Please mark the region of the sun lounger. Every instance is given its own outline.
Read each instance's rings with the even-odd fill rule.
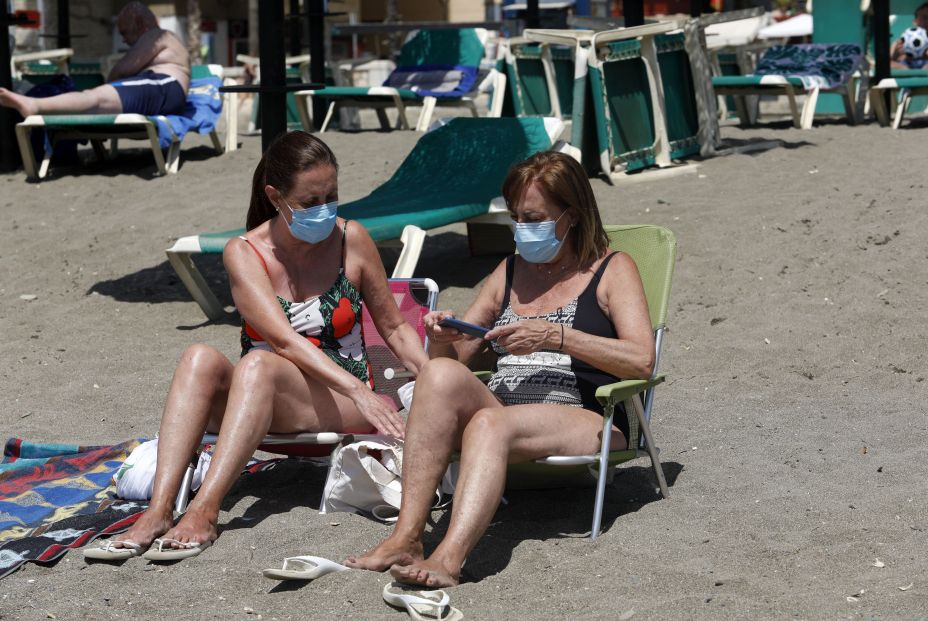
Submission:
[[[417,131],[424,131],[429,127],[435,107],[466,107],[475,118],[478,114],[474,99],[479,89],[479,72],[487,35],[486,29],[441,29],[417,31],[403,46],[395,69],[381,86],[369,87],[328,87],[316,90],[299,91],[294,94],[307,131],[313,131],[313,121],[309,116],[312,98],[319,97],[330,102],[325,118],[319,127],[320,133],[326,130],[335,111],[341,107],[362,107],[376,109],[382,129],[389,129],[389,123],[384,109],[397,108],[397,128],[410,129],[405,110],[410,106],[422,106],[416,127]]]
[[[885,98],[888,93],[895,108],[892,121],[892,129],[899,129],[914,97],[928,95],[928,70],[893,70],[893,77],[883,79],[875,86],[870,88],[870,101],[872,109],[881,126],[888,126],[890,122],[890,113],[885,104]]]
[[[339,216],[356,220],[365,226],[376,242],[402,246],[402,252],[393,273],[393,277],[412,277],[425,238],[425,231],[457,222],[509,222],[509,214],[499,194],[504,177],[511,165],[537,152],[553,148],[565,125],[558,119],[528,118],[524,119],[454,118],[423,136],[390,179],[367,196],[339,207]],[[216,319],[224,314],[224,309],[194,265],[191,256],[202,253],[221,253],[226,243],[235,236],[243,234],[243,229],[182,237],[166,252],[170,262],[194,299],[209,318]]]
[[[857,75],[866,76],[866,71],[861,71],[866,63],[861,47],[855,44],[803,44],[773,46],[767,50],[761,58],[753,74],[741,76],[716,76],[711,81],[718,95],[735,95],[737,112],[742,124],[747,125],[750,121],[745,97],[749,95],[781,94],[787,96],[795,128],[811,129],[818,99],[820,93],[836,93],[842,96],[848,122],[854,124],[857,120]],[[796,97],[802,94],[807,96],[800,115]]]
[[[157,169],[161,175],[178,171],[181,140],[188,131],[208,133],[217,152],[237,149],[237,138],[235,134],[237,113],[234,94],[225,108],[227,119],[226,143],[224,147],[215,129],[215,123],[223,106],[217,89],[221,85],[222,67],[218,65],[195,66],[188,98],[189,116],[148,116],[137,114],[110,114],[31,115],[16,126],[17,139],[27,177],[39,180],[47,175],[55,142],[64,139],[89,139],[98,158],[104,159],[106,154],[103,143],[107,139],[115,140],[111,151],[116,152],[115,141],[120,138],[147,140],[150,145]],[[29,135],[35,129],[43,129],[48,133],[43,161],[38,166]],[[167,157],[162,153],[166,149]]]

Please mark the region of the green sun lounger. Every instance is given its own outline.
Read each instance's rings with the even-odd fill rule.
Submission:
[[[523,119],[501,118],[474,119],[461,117],[453,119],[423,136],[390,179],[367,196],[339,207],[339,215],[363,224],[377,243],[403,246],[393,274],[396,278],[411,278],[425,239],[425,231],[457,222],[508,222],[509,214],[499,194],[503,180],[511,165],[537,152],[553,148],[565,125],[559,119],[527,118]],[[194,265],[191,256],[203,253],[221,253],[226,243],[235,236],[244,234],[244,228],[218,233],[211,233],[182,237],[166,252],[170,262],[194,299],[209,318],[216,319],[224,314],[224,309]]]
[[[773,46],[766,51],[755,69],[754,74],[738,76],[716,76],[711,81],[717,95],[734,95],[739,118],[744,126],[751,122],[745,98],[750,95],[787,95],[795,128],[808,129],[812,127],[818,99],[821,93],[836,93],[842,97],[848,122],[853,125],[857,120],[857,79],[866,63],[861,47],[855,44],[799,44]],[[807,96],[800,114],[796,97],[803,94]]]
[[[501,43],[501,54],[507,79],[508,95],[512,103],[512,112],[516,117],[531,116],[552,116],[569,120],[573,112],[573,102],[575,63],[574,47],[577,40],[570,35],[589,38],[593,32],[577,30],[567,31],[526,29],[522,37],[512,38]],[[549,35],[542,40],[536,39],[533,35]]]
[[[888,92],[895,107],[892,120],[892,129],[899,129],[906,113],[909,111],[915,97],[928,96],[928,70],[905,70],[893,69],[893,77],[883,79],[870,89],[870,98],[871,108],[880,124],[884,127],[890,125],[890,113],[885,104],[884,96]]]
[[[47,175],[55,142],[65,139],[89,139],[98,159],[103,160],[107,154],[103,144],[105,140],[112,140],[110,151],[114,155],[117,151],[118,139],[148,140],[158,173],[162,175],[178,172],[181,141],[174,133],[165,154],[161,148],[156,117],[126,113],[120,114],[87,114],[31,115],[16,126],[16,135],[26,174],[29,179],[42,179]],[[227,124],[225,146],[214,128],[209,134],[214,148],[220,153],[237,149],[237,115],[236,96],[226,96],[223,111]],[[46,149],[41,164],[37,163],[30,136],[33,129],[45,129],[49,134],[49,143],[53,149]],[[197,65],[192,68],[192,79],[210,76],[222,77],[222,67],[218,65]],[[165,127],[170,128],[169,122]]]
[[[406,107],[422,106],[416,126],[416,131],[424,131],[429,127],[435,107],[465,107],[475,117],[479,116],[474,99],[479,87],[478,76],[488,34],[485,29],[461,29],[418,30],[402,47],[396,68],[381,86],[368,87],[338,86],[315,90],[297,91],[294,96],[306,130],[313,131],[314,124],[309,115],[313,96],[329,101],[326,117],[319,126],[319,132],[325,132],[333,115],[341,107],[371,108],[376,110],[382,129],[390,129],[385,110],[391,108],[397,109],[397,128],[409,129],[410,125],[406,116]]]

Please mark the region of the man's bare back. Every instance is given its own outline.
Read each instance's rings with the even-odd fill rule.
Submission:
[[[185,92],[189,86],[190,74],[189,54],[180,39],[169,31],[157,28],[145,32],[132,43],[129,51],[112,69],[106,81],[111,82],[149,71],[169,75],[177,79]],[[123,33],[128,40],[127,33]]]

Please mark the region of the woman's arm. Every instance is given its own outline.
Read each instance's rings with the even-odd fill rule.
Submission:
[[[562,344],[562,326],[542,320],[524,320],[495,329],[485,336],[489,339],[495,339],[512,354],[521,355],[545,349],[562,351],[616,377],[627,379],[648,379],[653,371],[654,359],[654,341],[647,304],[637,267],[631,257],[621,252],[611,260],[604,273],[597,291],[597,301],[606,308],[618,334],[618,339],[591,335],[576,329],[564,327]]]
[[[388,285],[385,271],[376,246],[369,234],[363,226],[355,224],[348,226],[346,236],[347,256],[359,261],[361,269],[360,285],[362,297],[377,330],[390,349],[412,374],[417,376],[428,359],[421,340],[413,327],[405,319],[399,309]]]
[[[294,331],[280,307],[270,281],[257,255],[243,239],[235,238],[227,244],[223,254],[224,263],[229,276],[233,299],[241,315],[250,326],[259,333],[274,352],[296,365],[304,374],[317,380],[339,393],[349,397],[354,401],[362,415],[381,431],[400,437],[404,436],[402,420],[360,380],[342,368],[306,339]]]

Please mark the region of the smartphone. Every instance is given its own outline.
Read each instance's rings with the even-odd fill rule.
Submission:
[[[489,329],[453,318],[444,318],[437,324],[442,327],[446,327],[455,329],[464,334],[480,339],[482,339]]]

